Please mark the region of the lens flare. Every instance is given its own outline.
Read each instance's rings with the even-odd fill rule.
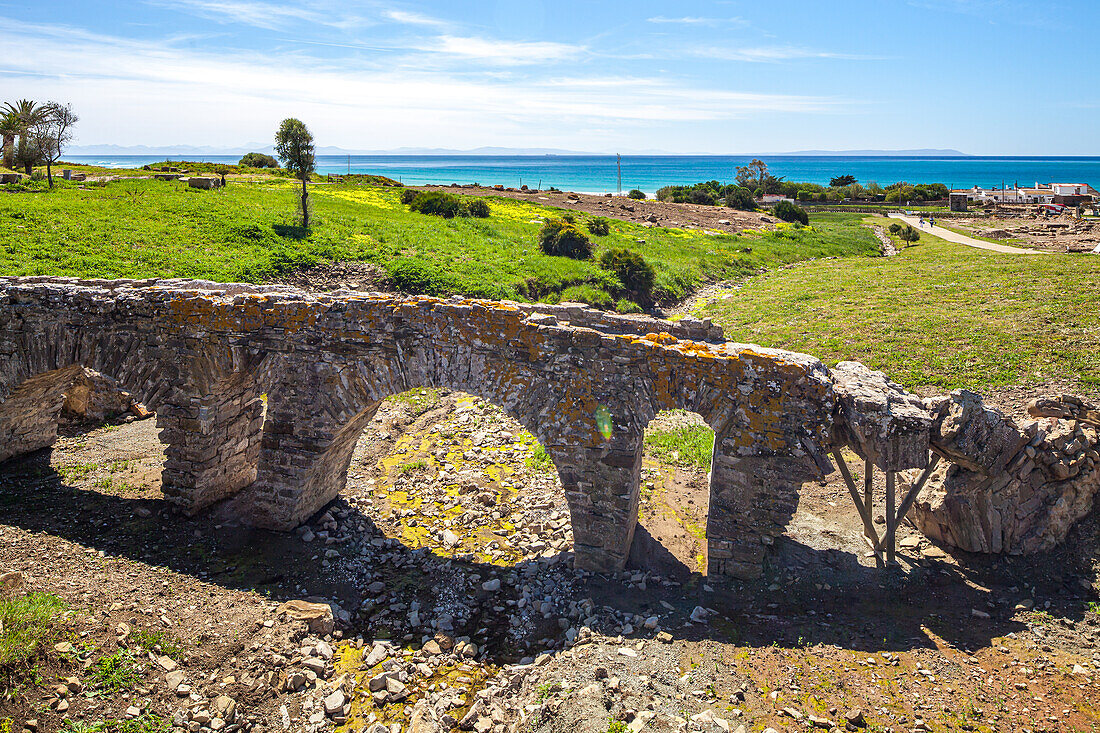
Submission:
[[[613,432],[613,424],[611,415],[609,411],[606,407],[601,405],[597,409],[595,413],[595,418],[598,429],[601,434],[606,440],[610,440]]]

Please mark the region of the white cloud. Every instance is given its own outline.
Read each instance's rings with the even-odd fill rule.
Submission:
[[[419,50],[434,52],[461,59],[473,59],[488,63],[509,65],[520,64],[538,64],[548,62],[575,59],[586,50],[583,47],[569,44],[544,42],[507,41],[474,37],[463,37],[443,35],[424,45],[419,46]]]
[[[451,25],[446,21],[440,20],[420,13],[394,9],[383,11],[383,16],[388,19],[395,22],[410,25],[416,25],[434,27],[445,27]]]
[[[647,22],[657,24],[705,25],[748,25],[748,21],[739,17],[721,18],[694,16],[675,17],[655,16],[647,19]]]
[[[423,71],[430,66],[409,61],[400,65],[376,54],[329,61],[298,52],[245,52],[219,49],[203,50],[99,35],[61,26],[31,25],[0,18],[0,34],[6,38],[6,62],[0,73],[5,91],[13,97],[50,98],[71,101],[81,117],[77,143],[236,145],[246,140],[265,139],[284,116],[293,115],[308,121],[321,142],[355,148],[388,148],[402,145],[475,146],[483,144],[554,144],[575,148],[586,142],[570,138],[580,129],[620,130],[707,121],[722,121],[768,112],[800,113],[837,110],[840,101],[822,97],[742,92],[658,77],[621,75],[528,77],[507,69],[491,72],[472,63],[441,70]],[[474,38],[443,37],[427,56],[478,60],[492,65],[513,58],[555,60],[572,57],[579,49],[565,44],[486,41]]]
[[[806,59],[869,60],[875,60],[873,57],[831,52],[825,52],[802,48],[786,46],[756,47],[731,47],[695,47],[686,52],[689,55],[718,60],[737,61],[757,63],[774,63],[787,60]]]
[[[369,22],[364,17],[349,15],[340,11],[339,7],[322,2],[314,2],[303,5],[288,2],[272,3],[259,0],[146,0],[151,4],[190,13],[221,23],[236,23],[269,30],[287,29],[303,22],[334,28],[348,28],[365,25]]]

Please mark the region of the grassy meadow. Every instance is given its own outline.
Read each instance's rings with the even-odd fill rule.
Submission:
[[[223,190],[201,191],[173,181],[121,180],[99,185],[61,182],[53,191],[0,193],[0,275],[53,274],[92,277],[190,277],[226,281],[264,282],[300,269],[337,261],[371,262],[386,270],[394,286],[407,292],[439,295],[455,293],[478,297],[545,301],[574,300],[609,306],[620,285],[614,276],[591,261],[545,256],[538,247],[537,234],[543,219],[563,212],[536,204],[501,197],[488,199],[492,215],[486,219],[444,219],[412,213],[399,200],[400,188],[351,184],[311,186],[314,225],[308,233],[295,225],[296,183],[272,177],[250,182],[236,180]],[[592,238],[600,249],[619,244],[638,251],[656,268],[656,296],[663,301],[678,300],[701,283],[749,275],[760,270],[811,258],[876,254],[877,242],[856,216],[824,217],[814,228],[783,228],[773,233],[711,236],[699,231],[642,226],[613,220],[609,236]]]
[[[698,314],[712,317],[725,327],[727,338],[814,354],[830,365],[842,360],[858,360],[911,387],[929,385],[944,388],[977,388],[1064,380],[1091,390],[1100,389],[1100,312],[1095,305],[1100,286],[1100,257],[1093,255],[1011,256],[957,245],[923,233],[920,242],[889,258],[852,258],[823,260],[769,272],[748,280],[744,286],[698,309]]]

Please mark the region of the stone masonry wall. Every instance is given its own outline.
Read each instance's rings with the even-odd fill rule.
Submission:
[[[349,292],[310,294],[288,287],[168,280],[89,280],[0,277],[0,462],[53,444],[61,408],[86,368],[112,379],[136,401],[155,411],[166,451],[162,485],[168,501],[190,514],[230,497],[245,522],[278,530],[292,529],[336,497],[344,486],[353,447],[383,398],[415,388],[436,387],[473,394],[499,406],[534,434],[554,461],[570,505],[577,566],[601,572],[624,566],[637,521],[643,429],[659,411],[679,408],[698,413],[716,431],[707,532],[709,574],[751,578],[761,575],[768,545],[781,534],[796,508],[802,483],[830,473],[829,451],[847,445],[883,470],[922,469],[933,451],[948,459],[913,512],[928,535],[969,550],[1026,552],[1051,546],[1091,505],[1100,484],[1094,409],[1079,402],[1063,408],[1076,417],[1063,425],[1019,429],[968,392],[924,401],[856,362],[841,363],[831,372],[811,356],[723,341],[720,330],[704,320],[669,322],[607,314],[575,304],[552,306]]]
[[[577,305],[545,306],[348,292],[313,295],[282,286],[223,285],[200,281],[89,281],[42,277],[0,279],[0,427],[5,459],[53,443],[49,426],[65,394],[57,376],[74,367],[89,367],[113,378],[137,400],[155,409],[167,455],[163,484],[167,499],[190,514],[232,495],[249,523],[277,529],[291,529],[334,498],[344,485],[352,447],[382,398],[420,386],[469,392],[500,406],[534,434],[553,458],[570,504],[578,566],[596,570],[620,569],[625,561],[636,525],[643,430],[657,412],[678,407],[700,413],[716,431],[717,468],[712,475],[711,573],[751,577],[760,573],[764,549],[793,513],[801,480],[820,471],[809,455],[821,452],[833,433],[834,399],[828,371],[813,357],[721,341],[721,331],[705,321],[666,322],[609,315]],[[262,419],[261,394],[268,394],[267,418]],[[29,397],[49,391],[50,401]],[[610,429],[596,418],[606,412]]]

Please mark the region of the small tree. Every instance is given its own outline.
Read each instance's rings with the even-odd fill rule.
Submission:
[[[52,102],[48,102],[34,120],[28,129],[31,150],[46,164],[48,184],[52,189],[52,166],[60,160],[63,152],[72,139],[72,129],[79,119],[72,110],[71,105]]]
[[[10,169],[14,168],[15,148],[15,139],[20,134],[21,128],[19,117],[15,113],[10,111],[6,112],[0,111],[0,136],[2,136],[3,152],[3,167]]]
[[[282,121],[276,136],[275,153],[283,162],[285,168],[296,175],[301,180],[302,188],[300,203],[303,228],[309,229],[309,208],[307,182],[315,169],[315,160],[313,136],[303,122],[294,118],[289,118]]]
[[[856,183],[857,180],[854,175],[847,174],[839,176],[830,179],[830,186],[836,188],[844,187]]]

